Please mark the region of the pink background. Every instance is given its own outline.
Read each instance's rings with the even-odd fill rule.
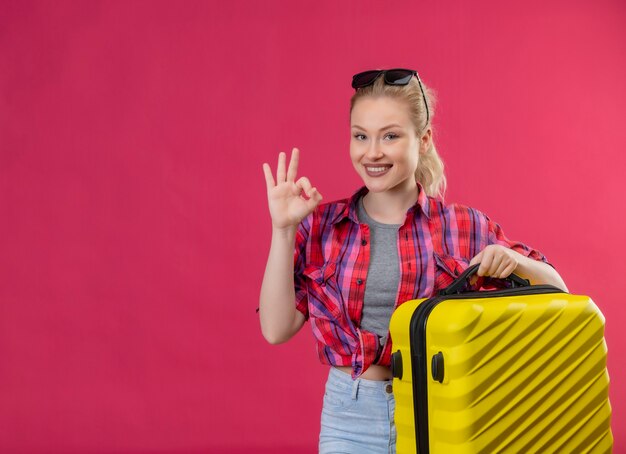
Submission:
[[[439,95],[434,138],[446,165],[449,189],[445,200],[477,207],[501,225],[507,235],[540,249],[554,264],[573,293],[590,295],[606,316],[615,452],[625,452],[626,356],[624,167],[626,147],[626,4],[621,1],[440,2],[324,1],[310,2],[0,1],[0,452],[301,452],[316,453],[323,390],[328,368],[318,363],[309,324],[287,344],[272,346],[263,339],[255,310],[270,243],[271,227],[261,163],[269,161],[275,173],[278,151],[301,150],[300,175],[307,175],[328,201],[350,195],[361,183],[348,158],[350,77],[361,69],[414,67]]]

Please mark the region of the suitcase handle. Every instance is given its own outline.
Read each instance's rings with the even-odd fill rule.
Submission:
[[[463,293],[467,286],[469,277],[476,273],[481,263],[476,263],[468,268],[453,282],[445,288],[439,291],[439,295],[447,295]],[[530,281],[522,278],[513,273],[506,277],[499,280],[508,281],[511,283],[511,288],[530,286]]]

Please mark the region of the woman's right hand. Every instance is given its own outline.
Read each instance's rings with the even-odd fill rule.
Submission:
[[[285,170],[286,155],[283,151],[279,153],[277,172],[275,182],[269,164],[262,163],[266,181],[269,208],[273,227],[277,229],[283,229],[297,226],[306,216],[312,212],[322,199],[322,195],[314,188],[306,177],[302,177],[295,181],[298,166],[299,152],[298,148],[293,148],[288,171]],[[309,200],[300,196],[303,190]]]

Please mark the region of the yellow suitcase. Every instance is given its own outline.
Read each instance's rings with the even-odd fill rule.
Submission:
[[[396,450],[398,454],[513,453],[611,453],[613,441],[610,425],[611,409],[608,397],[609,378],[606,367],[606,344],[604,338],[604,317],[590,297],[570,294],[550,285],[530,285],[528,281],[513,274],[505,279],[507,287],[491,291],[467,291],[468,278],[477,271],[479,263],[467,269],[450,285],[431,298],[406,301],[391,314],[390,333],[394,352],[392,356],[393,387],[395,400]]]

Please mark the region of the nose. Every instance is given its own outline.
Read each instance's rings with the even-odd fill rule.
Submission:
[[[367,158],[373,160],[378,159],[383,156],[382,148],[380,144],[376,141],[372,141],[367,150],[366,154]]]

